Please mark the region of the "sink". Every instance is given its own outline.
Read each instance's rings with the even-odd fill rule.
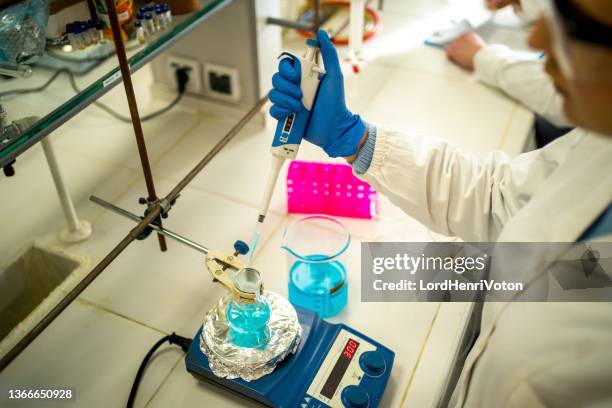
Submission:
[[[0,355],[4,354],[38,322],[65,294],[77,280],[75,275],[82,275],[87,271],[85,259],[55,248],[48,248],[34,243],[12,262],[0,270]]]

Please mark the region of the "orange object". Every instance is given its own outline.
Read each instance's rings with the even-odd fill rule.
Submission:
[[[198,0],[167,0],[170,7],[172,14],[175,15],[187,14],[195,11],[199,8],[199,4]]]
[[[363,40],[367,41],[377,35],[382,28],[382,18],[379,12],[375,9],[369,6],[366,6],[365,11],[366,15],[365,21],[367,26],[370,20],[372,28],[364,32]],[[328,0],[322,2],[322,6],[350,7],[350,0]],[[337,45],[348,45],[348,37],[338,37],[336,34],[332,35],[332,42]],[[299,30],[298,33],[303,36],[309,38],[313,38],[314,36],[312,32]]]
[[[126,40],[130,37],[126,31],[126,25],[131,22],[133,11],[133,0],[115,0],[115,6],[117,11],[117,15],[121,29],[121,35],[123,40]],[[110,27],[110,22],[107,8],[104,0],[94,0],[94,6],[98,17],[104,24],[103,32],[105,37],[112,40],[112,33]]]

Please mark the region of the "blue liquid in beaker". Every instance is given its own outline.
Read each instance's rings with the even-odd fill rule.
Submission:
[[[291,267],[289,281],[289,299],[292,304],[314,311],[322,318],[334,316],[342,310],[347,302],[348,287],[346,279],[346,270],[343,264],[335,259],[328,262],[309,262],[298,259]],[[313,261],[329,258],[322,255],[309,255],[304,258]]]
[[[236,345],[240,347],[255,348],[262,348],[266,346],[270,339],[269,331],[267,326],[270,316],[270,308],[267,302],[262,299],[258,299],[254,304],[244,303],[239,304],[233,301],[229,305],[227,309],[227,319],[230,327],[229,334],[230,340]]]

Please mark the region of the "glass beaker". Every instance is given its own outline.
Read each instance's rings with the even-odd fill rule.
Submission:
[[[270,308],[266,300],[260,295],[260,291],[262,280],[259,272],[252,268],[244,268],[236,272],[234,279],[234,283],[237,288],[244,292],[256,294],[256,299],[254,303],[238,302],[233,298],[227,309],[227,318],[229,325],[229,337],[232,342],[239,347],[256,348],[264,347],[268,344],[270,337],[268,327],[268,323],[270,316]]]
[[[349,246],[351,237],[349,232],[343,224],[334,218],[323,215],[313,215],[297,219],[285,229],[282,246],[287,252],[289,265],[289,283],[288,287],[289,299],[292,304],[314,311],[322,318],[334,316],[342,310],[347,302],[348,287],[346,270],[343,261],[343,255]]]

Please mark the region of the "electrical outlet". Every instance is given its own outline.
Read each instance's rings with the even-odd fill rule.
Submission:
[[[186,92],[196,94],[200,94],[202,90],[201,71],[201,66],[200,62],[196,60],[175,55],[169,55],[166,61],[166,65],[167,77],[170,83],[177,87],[175,70],[179,68],[189,68],[189,80],[186,85]]]
[[[204,80],[207,93],[215,98],[227,101],[234,102],[240,100],[240,87],[239,74],[238,70],[234,68],[211,63],[204,63]]]

